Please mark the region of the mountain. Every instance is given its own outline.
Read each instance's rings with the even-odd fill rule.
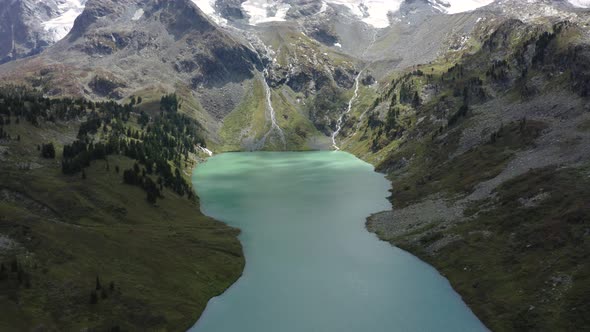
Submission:
[[[400,17],[386,16],[396,23],[384,29],[376,29],[385,25],[383,17],[377,18],[376,6],[359,17],[354,4],[334,2],[324,3],[318,8],[311,2],[276,3],[279,8],[291,8],[284,23],[250,22],[250,16],[261,11],[255,4],[227,2],[197,2],[210,16],[205,15],[192,1],[175,1],[167,5],[154,1],[111,2],[94,0],[87,3],[68,36],[38,56],[6,65],[1,69],[3,77],[35,85],[50,95],[86,96],[95,99],[107,98],[123,99],[138,94],[148,101],[164,93],[178,91],[186,101],[183,105],[207,128],[211,145],[217,149],[231,149],[286,148],[291,149],[326,148],[331,145],[329,137],[336,128],[338,113],[344,111],[356,77],[370,60],[374,67],[363,72],[363,82],[371,82],[396,69],[434,60],[438,51],[459,36],[457,30],[470,30],[477,18],[474,14],[466,14],[468,19],[446,15],[423,6],[418,10],[412,2],[399,3]],[[276,105],[258,103],[266,93],[286,102]],[[275,133],[268,114],[276,111],[276,126],[285,134],[285,142]],[[323,104],[316,95],[335,95],[329,105]],[[428,38],[427,42],[416,45],[415,38]],[[437,34],[428,33],[436,25]],[[248,130],[243,130],[244,121],[248,122]],[[270,22],[274,21],[266,17],[259,20]]]
[[[589,136],[590,51],[587,11],[567,19],[538,17],[526,22],[517,19],[497,20],[491,26],[479,25],[462,47],[435,61],[399,72],[378,90],[376,98],[367,100],[360,99],[347,118],[341,131],[342,147],[373,163],[392,180],[392,210],[369,217],[367,227],[381,238],[420,256],[446,276],[474,311],[491,330],[505,331],[538,330],[576,330],[587,326],[584,316],[589,309],[582,299],[588,296],[589,267],[585,258],[589,251],[587,226],[590,220],[590,191],[586,189],[590,163]]]
[[[199,133],[198,150],[209,151],[344,149],[371,163],[392,181],[392,209],[370,217],[366,227],[382,239],[418,255],[444,274],[481,320],[492,330],[577,330],[587,325],[590,267],[587,262],[588,247],[590,140],[588,99],[590,95],[590,3],[579,0],[455,0],[328,0],[322,1],[300,0],[89,0],[66,36],[57,42],[48,22],[72,21],[65,2],[55,10],[22,10],[24,1],[3,8],[14,24],[1,23],[3,31],[18,31],[0,42],[10,61],[0,66],[0,77],[5,82],[25,85],[42,96],[85,98],[89,104],[113,100],[127,108],[132,115],[118,119],[141,133],[115,131],[116,126],[106,126],[104,139],[121,135],[132,141],[150,132],[144,127],[172,108],[190,120]],[[182,162],[199,151],[179,151],[169,161],[182,171]],[[109,107],[105,105],[98,118],[109,121]],[[64,126],[73,130],[82,124],[67,122]],[[182,137],[172,129],[171,137]]]
[[[214,22],[221,25],[259,25],[271,22],[301,21],[325,16],[324,13],[344,15],[356,21],[361,21],[373,28],[386,28],[407,16],[419,6],[439,13],[454,14],[471,11],[492,4],[493,0],[448,1],[444,0],[401,0],[391,1],[373,0],[369,1],[355,0],[339,0],[315,1],[304,0],[258,1],[234,0],[192,0]],[[0,32],[4,39],[0,41],[0,56],[3,62],[36,54],[63,38],[72,29],[75,19],[83,12],[87,0],[52,0],[43,2],[32,0],[3,0],[0,4],[3,21]],[[583,0],[535,0],[526,2],[512,1],[511,6],[521,3],[528,6],[543,3],[549,6],[574,6],[580,8],[590,8],[590,3]],[[499,6],[507,7],[506,1],[500,1]]]

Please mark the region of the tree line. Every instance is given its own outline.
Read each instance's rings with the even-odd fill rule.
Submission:
[[[149,114],[138,109],[141,98],[134,98],[127,104],[120,104],[113,101],[95,102],[79,99],[63,98],[49,99],[34,90],[15,86],[0,87],[0,140],[8,135],[2,125],[12,118],[23,119],[36,126],[40,126],[43,122],[81,120],[76,141],[63,146],[61,163],[62,173],[66,175],[74,175],[82,172],[96,160],[106,160],[109,155],[123,155],[135,160],[138,169],[123,170],[122,174],[124,183],[141,187],[146,191],[148,201],[155,203],[162,195],[163,188],[168,188],[179,195],[194,198],[191,184],[182,176],[181,169],[188,164],[191,154],[196,153],[196,145],[206,146],[202,127],[197,121],[179,113],[181,102],[176,94],[164,95],[161,100],[159,113]],[[42,158],[55,159],[58,153],[56,147],[53,143],[39,142],[37,148]]]

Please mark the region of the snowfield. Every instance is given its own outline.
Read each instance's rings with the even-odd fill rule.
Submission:
[[[590,0],[568,0],[570,3],[576,7],[585,8],[590,8]]]
[[[195,5],[212,20],[216,23],[222,25],[224,25],[228,22],[218,14],[215,9],[215,4],[216,0],[191,0]]]
[[[43,28],[51,34],[53,41],[58,41],[64,38],[72,28],[75,20],[83,11],[87,0],[63,0],[58,5],[58,16],[52,19],[42,23]]]
[[[430,3],[436,8],[445,13],[450,14],[454,14],[458,13],[471,11],[476,9],[490,4],[494,2],[494,0],[429,0]]]
[[[388,16],[389,13],[398,11],[403,1],[404,0],[325,0],[326,3],[345,6],[350,10],[352,14],[360,18],[364,22],[376,28],[385,28],[389,26],[390,22]]]
[[[290,8],[289,4],[282,3],[282,1],[266,0],[248,0],[242,3],[242,8],[250,18],[248,22],[252,25],[257,25],[263,23],[277,21],[285,21],[286,15]]]

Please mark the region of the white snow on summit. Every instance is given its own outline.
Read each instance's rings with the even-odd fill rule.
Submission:
[[[404,0],[321,0],[323,5],[321,12],[325,11],[328,5],[340,5],[346,7],[355,16],[364,22],[376,28],[387,28],[390,24],[389,13],[398,11]],[[50,34],[54,42],[60,40],[66,36],[73,26],[75,20],[83,11],[87,0],[57,0],[57,16],[42,23],[43,28]],[[284,0],[246,0],[242,5],[243,10],[250,16],[249,24],[256,25],[267,22],[280,21],[285,21],[290,5]],[[491,4],[495,0],[428,0],[434,7],[444,13],[453,14],[470,11]],[[218,24],[224,25],[228,22],[215,11],[215,0],[192,0],[205,14]],[[581,8],[590,8],[590,0],[566,0],[574,6]],[[521,0],[533,3],[538,0]],[[136,19],[142,18],[138,11]],[[47,0],[35,0],[42,3]]]
[[[590,8],[590,0],[568,0],[570,3],[576,7],[585,8]]]
[[[350,13],[367,24],[377,28],[387,28],[390,24],[389,14],[397,12],[404,0],[323,0],[323,12],[327,5],[338,5],[346,7]],[[254,25],[266,22],[279,21],[284,21],[286,14],[290,7],[284,0],[248,0],[242,4],[242,8],[250,17],[249,24]],[[429,0],[434,7],[445,13],[452,14],[473,10],[491,3],[495,0]],[[213,2],[216,0],[197,0],[200,2]],[[579,1],[590,1],[590,0],[576,0]],[[201,7],[204,12],[208,12],[207,11]]]
[[[390,24],[389,14],[397,12],[404,0],[317,0],[322,2],[322,10],[319,12],[324,12],[328,5],[337,5],[345,7],[354,16],[366,23],[376,28],[387,28]],[[250,17],[248,24],[255,25],[268,22],[285,21],[287,13],[291,6],[286,0],[247,0],[242,3],[242,8],[246,14]],[[428,0],[433,7],[442,12],[448,14],[453,14],[471,11],[490,4],[496,0]],[[201,10],[211,18],[218,23],[226,21],[218,15],[215,9],[215,4],[216,0],[192,0]],[[567,0],[573,5],[577,7],[590,8],[590,0]],[[525,1],[529,3],[534,3],[539,0],[511,0],[514,1]]]
[[[87,0],[62,0],[58,2],[58,15],[52,19],[42,23],[43,28],[50,33],[54,42],[58,41],[65,37],[73,27],[75,19],[83,12]]]
[[[431,4],[442,12],[449,14],[454,14],[458,13],[471,11],[484,6],[491,4],[495,0],[428,0]]]

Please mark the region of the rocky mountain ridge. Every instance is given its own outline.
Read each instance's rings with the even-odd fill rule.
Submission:
[[[307,26],[304,30],[308,32],[313,31],[319,23],[327,17],[342,16],[353,22],[364,24],[371,28],[382,29],[403,21],[411,23],[413,14],[417,12],[435,14],[454,14],[472,11],[482,7],[499,9],[503,15],[511,15],[522,20],[529,20],[535,17],[553,15],[561,9],[588,8],[589,4],[582,0],[533,0],[524,2],[511,0],[459,1],[434,0],[378,1],[365,2],[354,0],[311,1],[307,0],[271,1],[266,2],[239,0],[192,0],[211,20],[220,25],[243,29],[250,25],[255,25],[282,22],[295,22]],[[86,5],[86,0],[52,0],[48,1],[26,0],[11,1],[5,0],[0,6],[4,24],[0,27],[4,40],[0,41],[0,55],[3,62],[36,54],[63,38],[73,26],[75,20],[83,11]],[[338,45],[338,38],[327,30],[316,31],[316,39]],[[536,14],[531,15],[531,7],[539,7]],[[524,12],[522,6],[528,7]]]
[[[587,180],[590,162],[589,109],[590,70],[589,17],[580,15],[576,21],[547,19],[533,23],[512,19],[495,22],[492,30],[480,25],[465,47],[433,62],[398,73],[380,92],[377,97],[361,104],[351,114],[343,128],[344,148],[373,163],[392,180],[392,209],[368,218],[367,227],[381,238],[417,254],[445,274],[477,315],[493,330],[576,330],[588,325],[583,318],[588,309],[581,301],[587,294],[588,270],[584,258],[589,249],[586,229],[590,220],[590,211],[585,203],[590,192],[573,183]]]

